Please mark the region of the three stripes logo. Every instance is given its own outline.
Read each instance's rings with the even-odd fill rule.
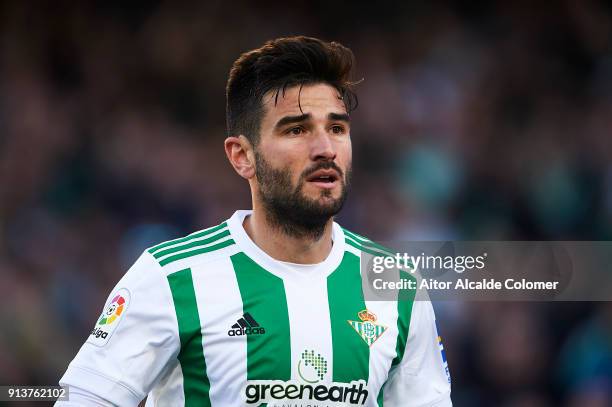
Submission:
[[[241,318],[234,324],[232,326],[228,332],[228,336],[258,335],[266,334],[264,327],[261,327],[250,314],[251,313],[245,312]]]

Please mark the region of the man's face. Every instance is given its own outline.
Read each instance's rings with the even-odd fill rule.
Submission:
[[[284,93],[280,92],[276,101],[274,92],[267,94],[263,99],[265,113],[261,123],[259,142],[255,150],[258,194],[266,208],[279,222],[308,229],[321,226],[340,210],[346,197],[351,169],[351,147],[349,119],[344,103],[336,89],[326,84],[314,84],[289,88]]]

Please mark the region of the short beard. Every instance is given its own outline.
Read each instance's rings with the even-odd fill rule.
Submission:
[[[304,238],[317,241],[322,237],[328,221],[341,210],[347,198],[351,171],[350,166],[346,171],[346,177],[336,164],[330,161],[322,161],[310,168],[301,175],[295,188],[291,184],[292,173],[287,169],[273,169],[259,152],[255,150],[256,175],[259,186],[260,197],[264,207],[267,221],[286,235],[297,238]],[[321,204],[316,200],[310,199],[303,195],[303,188],[308,176],[319,169],[334,169],[340,174],[341,192],[339,197],[328,204]],[[324,197],[330,197],[332,193],[330,190],[323,190],[320,195]]]

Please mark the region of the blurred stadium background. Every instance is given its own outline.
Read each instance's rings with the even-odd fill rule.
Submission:
[[[473,240],[608,240],[612,239],[612,7],[597,1],[532,2],[528,1],[449,3],[286,1],[183,2],[164,1],[0,2],[0,349],[0,384],[55,384],[90,331],[111,288],[146,246],[213,224],[250,205],[247,185],[233,173],[224,156],[224,86],[231,63],[242,52],[278,36],[304,34],[341,42],[351,48],[357,56],[360,105],[353,117],[354,188],[340,220],[346,226],[378,240],[468,239]],[[436,304],[453,380],[453,398],[456,406],[612,406],[612,303],[448,303]]]

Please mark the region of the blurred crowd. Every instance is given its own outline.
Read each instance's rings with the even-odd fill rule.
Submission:
[[[111,288],[146,246],[219,223],[238,209],[250,208],[248,185],[236,176],[224,157],[224,88],[230,66],[240,54],[274,37],[302,34],[338,41],[354,50],[357,60],[359,107],[353,114],[354,182],[349,200],[338,221],[344,226],[378,240],[612,240],[612,9],[602,1],[527,2],[469,2],[470,6],[436,2],[289,2],[239,0],[181,3],[168,1],[0,2],[0,349],[0,384],[55,384],[89,333]],[[444,303],[435,304],[453,379],[453,398],[456,406],[612,406],[612,303]]]

